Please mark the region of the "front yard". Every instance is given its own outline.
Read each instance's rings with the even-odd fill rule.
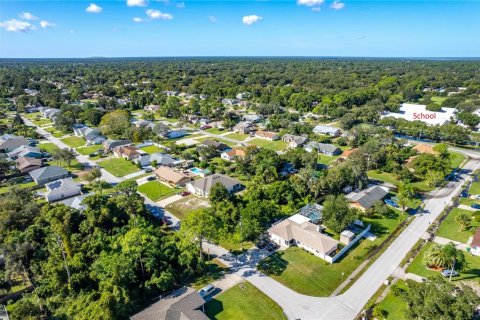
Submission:
[[[42,151],[42,149],[49,153],[51,155],[52,155],[61,148],[52,143],[48,143],[50,142],[46,143],[41,143],[36,146],[39,147]]]
[[[150,145],[152,146],[146,146],[139,149],[149,154],[157,153],[160,152],[164,152],[164,149],[162,149],[154,145]]]
[[[206,314],[211,319],[216,319],[220,320],[224,319],[247,320],[269,320],[286,319],[281,308],[271,299],[248,282],[242,282],[222,293],[214,298],[206,304]]]
[[[117,177],[122,177],[129,174],[133,173],[139,170],[136,165],[133,164],[129,161],[122,158],[110,158],[98,163],[100,164],[103,168],[109,172]]]
[[[461,242],[466,243],[471,236],[472,236],[476,229],[480,224],[473,217],[474,211],[467,210],[456,208],[454,208],[447,216],[443,221],[440,226],[437,232],[438,236]],[[470,226],[465,227],[461,231],[461,224],[455,219],[461,214],[465,214],[471,218]]]
[[[208,199],[204,198],[197,197],[193,195],[188,196],[183,198],[177,201],[166,206],[165,209],[170,212],[182,221],[188,213],[199,209],[206,208],[210,206]]]
[[[273,141],[268,141],[270,140],[256,138],[250,141],[249,140],[249,144],[255,145],[259,147],[276,151],[281,151],[286,149],[287,147],[287,143],[281,140]]]
[[[401,297],[395,296],[391,289],[386,296],[377,307],[379,309],[385,311],[386,319],[397,320],[401,320],[406,319],[405,313],[407,309],[407,305]],[[406,288],[407,286],[406,282],[400,279],[395,285],[400,288]]]
[[[82,146],[85,145],[85,141],[83,138],[75,136],[70,136],[60,140],[67,145],[72,148],[77,148]]]
[[[161,199],[178,193],[182,189],[178,189],[170,188],[161,183],[157,181],[150,181],[145,183],[138,186],[138,191],[144,194],[149,198],[154,201],[157,201]]]
[[[229,138],[240,141],[244,141],[245,139],[249,137],[249,135],[247,134],[235,133],[231,133],[224,136]]]
[[[206,136],[206,137],[197,138],[193,139],[201,143],[207,140],[211,140],[218,141],[225,144],[226,145],[230,147],[236,146],[234,145],[236,144],[229,141],[222,139],[219,138]]]
[[[84,155],[88,155],[96,152],[102,148],[103,147],[99,144],[100,145],[92,145],[84,147],[77,148],[76,151],[81,154]]]

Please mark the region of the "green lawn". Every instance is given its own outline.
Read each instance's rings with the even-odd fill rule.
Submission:
[[[476,195],[480,194],[480,182],[473,182],[470,188],[469,193],[470,194]]]
[[[454,208],[448,215],[445,219],[441,224],[437,232],[438,236],[461,242],[466,243],[471,236],[472,236],[476,229],[480,225],[473,217],[474,211],[465,210],[457,208]],[[461,225],[456,221],[456,217],[462,213],[464,213],[471,217],[471,226],[461,231]]]
[[[245,139],[249,137],[249,135],[247,134],[235,133],[231,133],[224,136],[229,138],[240,141],[244,141]]]
[[[339,157],[340,156],[330,156],[319,153],[318,156],[317,163],[319,164],[330,165],[336,161]]]
[[[225,144],[226,145],[230,147],[236,146],[234,145],[236,144],[229,141],[223,139],[212,137],[202,137],[200,138],[195,138],[195,140],[201,143],[202,142],[206,140],[213,140],[218,141]]]
[[[180,189],[176,189],[168,187],[161,183],[157,181],[149,181],[149,182],[142,184],[138,186],[138,191],[144,194],[149,198],[154,201],[156,201],[161,199],[178,193]]]
[[[154,145],[150,145],[152,146],[148,146],[140,148],[140,149],[149,154],[157,153],[160,152],[164,152],[164,149],[162,149]]]
[[[52,155],[54,153],[61,148],[52,143],[41,143],[37,145],[40,149],[44,149],[44,150]]]
[[[212,134],[220,134],[225,133],[225,129],[221,130],[217,128],[209,128],[211,129],[206,129],[205,131]]]
[[[86,143],[84,139],[80,137],[75,136],[71,136],[60,140],[66,144],[70,147],[73,148],[77,148],[82,146]]]
[[[54,124],[53,123],[50,119],[44,119],[40,118],[38,119],[34,118],[30,120],[36,125],[39,126]]]
[[[394,185],[399,185],[400,181],[396,175],[392,173],[384,172],[379,172],[376,170],[372,170],[367,173],[369,178],[371,179],[383,181]],[[426,192],[434,190],[434,187],[431,187],[427,185],[426,181],[419,181],[412,183],[413,188],[418,192]]]
[[[265,139],[261,139],[257,138],[250,141],[249,142],[249,143],[257,146],[260,147],[276,151],[280,151],[286,149],[287,147],[287,143],[281,140],[274,141],[270,141]]]
[[[17,184],[15,184],[15,186],[21,189],[28,188],[36,186],[36,183],[34,181],[30,182]],[[4,187],[0,187],[0,194],[8,191],[14,186],[2,186]]]
[[[386,319],[397,320],[401,320],[406,319],[405,314],[406,309],[407,311],[407,305],[404,300],[400,297],[393,294],[391,289],[386,296],[380,303],[377,307],[378,309],[383,310],[386,314]],[[406,288],[406,282],[400,279],[395,285],[400,288]]]
[[[284,251],[279,251],[264,260],[259,264],[259,268],[273,278],[288,287],[302,294],[313,296],[328,296],[365,260],[369,253],[385,240],[389,233],[393,231],[404,218],[397,211],[391,218],[371,219],[363,219],[368,223],[372,223],[372,232],[377,235],[377,239],[374,241],[363,239],[352,249],[348,252],[339,260],[332,265],[323,260],[297,247],[291,247]]]
[[[246,320],[269,320],[286,319],[281,308],[272,300],[248,282],[242,282],[222,293],[214,298],[206,304],[206,313],[209,318],[221,320],[225,319]]]
[[[133,164],[129,161],[122,158],[110,158],[98,163],[103,167],[103,168],[114,175],[118,177],[122,177],[129,174],[133,173],[139,170],[136,165]]]
[[[463,161],[464,161],[465,157],[463,154],[456,152],[450,152],[451,160],[451,168],[454,169],[458,168]]]
[[[194,288],[194,289],[198,290],[207,285],[225,276],[228,271],[228,267],[223,264],[216,258],[209,260],[211,257],[205,255],[206,270],[199,275],[194,277],[189,285],[189,286]]]
[[[440,105],[448,98],[446,97],[438,96],[435,96],[431,97],[431,100],[437,104]]]
[[[84,147],[77,148],[76,151],[81,154],[84,155],[88,155],[96,152],[102,148],[103,147],[99,144],[100,145],[92,145]]]
[[[195,210],[209,207],[209,203],[208,199],[197,197],[193,195],[188,196],[183,198],[166,206],[165,209],[174,215],[180,220],[184,219],[187,214]]]
[[[463,271],[456,270],[460,273],[460,276],[452,278],[452,281],[465,280],[474,280],[480,283],[480,257],[474,256],[467,252],[464,252],[465,255],[466,265]],[[425,253],[434,243],[427,243],[419,252],[415,259],[407,269],[406,271],[412,273],[416,274],[423,277],[428,278],[434,277],[439,275],[439,271],[434,271],[426,268],[423,262],[423,257]]]

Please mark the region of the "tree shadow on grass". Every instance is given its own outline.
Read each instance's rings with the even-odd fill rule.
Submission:
[[[271,255],[262,261],[257,265],[258,270],[267,275],[272,276],[270,275],[280,276],[287,267],[289,263],[288,261],[282,258],[283,252],[275,252],[275,253]]]
[[[216,316],[224,310],[223,306],[223,302],[213,298],[205,305],[205,312],[207,316],[211,319],[217,319],[217,317]]]

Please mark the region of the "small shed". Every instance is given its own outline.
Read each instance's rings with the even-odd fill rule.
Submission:
[[[346,245],[347,245],[354,240],[355,236],[355,235],[352,231],[348,230],[345,230],[341,232],[340,237],[340,242]]]

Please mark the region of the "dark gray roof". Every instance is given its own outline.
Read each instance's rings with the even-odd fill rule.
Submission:
[[[316,149],[323,152],[323,151],[329,153],[337,153],[341,150],[339,148],[331,144],[329,144],[319,143],[314,141],[310,141],[307,145],[308,147]]]
[[[388,189],[380,186],[372,186],[359,192],[352,192],[345,197],[351,202],[355,202],[362,206],[363,208],[368,209],[372,207],[376,202],[382,200],[388,193]]]
[[[132,143],[128,140],[116,140],[108,139],[103,142],[103,146],[109,149],[112,149],[119,146],[122,146],[131,144]]]
[[[306,137],[295,135],[289,134],[285,134],[282,138],[283,141],[289,142],[293,141],[299,145],[306,143],[309,139]]]
[[[46,179],[63,175],[68,175],[68,171],[61,167],[55,166],[45,166],[47,167],[40,168],[29,172],[30,176],[36,181]]]
[[[74,182],[72,178],[64,178],[66,179],[62,179],[51,182],[47,184],[46,185],[47,190],[46,195],[67,194],[71,192],[75,192],[80,193],[81,191],[81,186],[78,184]]]
[[[223,185],[228,189],[230,189],[236,185],[240,184],[240,181],[237,180],[227,176],[219,174],[214,174],[209,176],[208,176],[198,180],[196,180],[191,183],[194,187],[203,191],[204,192],[209,192],[213,185],[217,183],[221,183]]]
[[[218,141],[212,140],[206,140],[202,142],[202,145],[207,146],[211,146],[215,147],[218,151],[224,151],[231,148],[225,144]]]

